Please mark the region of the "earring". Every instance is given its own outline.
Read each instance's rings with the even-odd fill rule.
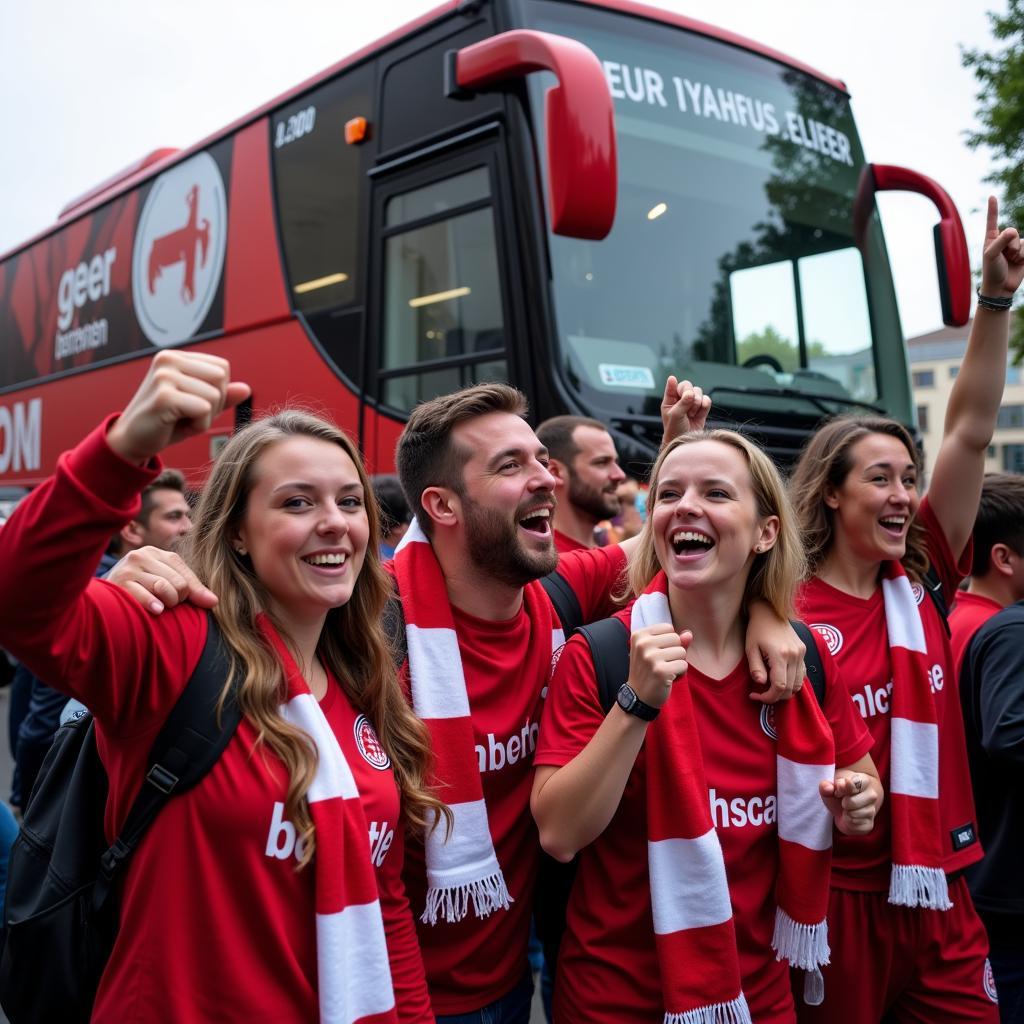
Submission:
[[[755,548],[755,552],[758,553],[762,553],[764,549],[762,545],[758,544]]]
[[[239,556],[244,557],[248,556],[248,552],[246,548],[242,546],[236,547],[236,552]]]

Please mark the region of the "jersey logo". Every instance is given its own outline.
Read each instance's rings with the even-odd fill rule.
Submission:
[[[356,745],[363,759],[374,768],[381,771],[387,770],[391,765],[390,758],[382,746],[371,724],[365,715],[358,715],[354,725],[354,733]]]
[[[763,731],[771,740],[776,741],[778,737],[775,721],[775,712],[774,705],[762,705],[760,712],[760,725]]]
[[[831,655],[835,656],[843,647],[844,639],[843,634],[835,627],[826,623],[811,623],[810,627],[818,632],[824,639]]]
[[[998,1004],[998,996],[994,976],[989,958],[986,958],[984,963],[983,978],[983,986],[985,993],[992,1003]]]
[[[223,269],[227,235],[227,205],[224,185],[218,166],[209,154],[201,153],[160,175],[152,186],[142,210],[136,231],[132,268],[133,296],[136,316],[143,332],[154,345],[165,347],[186,341],[200,329],[216,297]]]
[[[911,584],[912,592],[916,603],[919,607],[921,605],[925,595],[924,587],[919,583],[915,582]]]

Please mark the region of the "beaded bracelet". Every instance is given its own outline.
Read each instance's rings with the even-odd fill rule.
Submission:
[[[977,292],[978,306],[984,309],[997,312],[1008,311],[1012,308],[1013,296],[999,297],[994,297],[983,295],[979,288]]]

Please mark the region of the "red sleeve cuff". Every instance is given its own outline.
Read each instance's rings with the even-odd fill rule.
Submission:
[[[69,474],[86,490],[100,499],[111,508],[132,514],[137,506],[141,490],[156,478],[163,469],[163,462],[156,456],[145,466],[141,467],[127,461],[111,449],[106,440],[107,431],[119,414],[111,414],[73,449],[62,456]]]

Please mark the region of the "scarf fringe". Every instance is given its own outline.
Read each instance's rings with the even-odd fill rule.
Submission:
[[[463,920],[467,915],[470,901],[472,901],[474,914],[477,918],[485,918],[499,909],[507,910],[514,901],[509,892],[501,870],[494,874],[464,885],[448,887],[429,887],[426,897],[426,906],[420,919],[424,924],[436,925],[439,917],[448,923]]]
[[[799,924],[779,906],[776,912],[774,932],[771,944],[776,953],[776,960],[786,959],[793,967],[807,971],[816,970],[820,965],[829,963],[830,950],[828,942],[827,924],[824,920],[813,925]]]
[[[721,1003],[698,1008],[680,1013],[664,1013],[663,1024],[753,1024],[745,997],[741,992],[737,998],[727,1003]]]
[[[911,865],[897,865],[892,865],[888,902],[893,905],[940,910],[950,910],[953,905],[949,897],[947,879],[943,869]]]

